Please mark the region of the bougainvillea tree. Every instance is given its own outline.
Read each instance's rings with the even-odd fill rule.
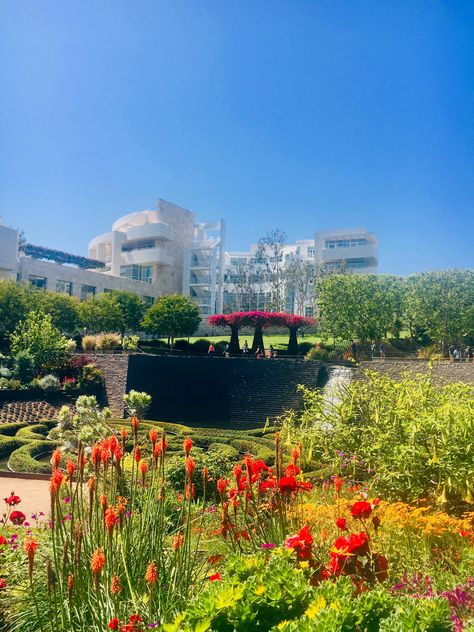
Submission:
[[[298,351],[297,332],[301,327],[310,326],[314,325],[316,321],[312,318],[289,314],[283,313],[278,315],[281,317],[281,324],[285,326],[289,329],[290,335],[288,345],[288,355],[296,355]]]
[[[240,353],[239,338],[238,332],[242,325],[245,324],[245,319],[248,313],[246,312],[233,312],[229,314],[219,314],[208,317],[208,321],[211,326],[224,327],[230,327],[231,331],[231,339],[229,345],[229,350],[231,354],[235,354]]]

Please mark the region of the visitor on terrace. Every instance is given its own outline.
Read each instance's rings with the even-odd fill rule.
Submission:
[[[276,358],[277,356],[277,352],[275,348],[274,348],[272,344],[270,344],[269,351],[269,357],[272,358]]]
[[[208,349],[208,356],[213,357],[215,353],[215,348],[212,343],[211,343]]]
[[[255,354],[258,360],[263,358],[263,355],[262,350],[258,347],[255,353]]]
[[[247,354],[249,350],[249,347],[248,342],[249,341],[245,340],[242,347],[242,352],[243,354]]]

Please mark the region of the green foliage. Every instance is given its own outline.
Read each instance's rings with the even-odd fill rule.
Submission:
[[[17,355],[23,352],[27,353],[31,356],[35,372],[51,369],[61,366],[64,362],[68,354],[68,341],[52,323],[51,315],[40,312],[30,312],[25,320],[19,323],[11,337],[11,347],[13,355]]]
[[[445,346],[467,340],[471,345],[474,332],[474,270],[445,270],[412,275],[406,279],[388,275],[376,275],[334,274],[321,277],[315,287],[322,330],[342,339],[358,339],[362,341],[385,338],[388,334],[397,338],[403,329],[408,329],[412,338],[425,344],[430,341]]]
[[[312,346],[312,347],[308,352],[305,357],[306,360],[316,360],[320,361],[325,362],[329,361],[329,351],[321,347]]]
[[[15,359],[14,373],[15,375],[21,383],[26,384],[30,383],[34,377],[35,373],[35,369],[34,362],[33,358],[31,354],[28,350],[24,350],[17,353]]]
[[[335,470],[359,480],[364,479],[371,481],[375,491],[390,499],[412,500],[429,496],[456,503],[474,502],[474,387],[466,384],[434,385],[429,375],[405,376],[398,382],[386,376],[367,371],[364,380],[356,380],[343,387],[331,401],[325,401],[320,391],[312,391],[302,387],[305,405],[302,414],[291,412],[282,417],[282,434],[295,442],[301,441],[306,447],[305,453],[310,455],[312,462],[306,465],[311,469],[330,465]]]
[[[145,392],[139,392],[132,389],[130,392],[124,395],[124,401],[126,410],[129,415],[138,417],[140,419],[144,419],[146,412],[151,404],[151,396]]]
[[[67,406],[63,406],[58,415],[58,421],[56,429],[52,431],[51,436],[60,441],[69,448],[75,448],[79,442],[85,445],[89,445],[111,432],[111,428],[110,424],[111,416],[110,410],[106,408],[101,409],[98,405],[95,396],[80,395],[76,401],[74,408]]]
[[[166,336],[172,345],[175,337],[179,336],[192,336],[198,327],[201,319],[199,310],[195,304],[187,297],[179,295],[170,295],[162,297],[150,307],[145,316],[143,323],[144,328],[154,334]]]
[[[48,291],[38,291],[33,288],[28,288],[27,295],[28,306],[31,311],[40,311],[50,315],[53,325],[62,332],[69,333],[74,333],[79,325],[78,309],[79,301],[77,297],[72,297],[67,294]]]
[[[364,341],[370,339],[382,339],[388,332],[393,333],[397,331],[402,312],[401,289],[401,280],[397,277],[386,275],[374,275],[336,274],[320,278],[316,287],[317,302],[320,313],[321,329],[339,338],[348,339],[356,338]]]
[[[36,385],[40,388],[47,391],[52,391],[59,390],[61,385],[59,379],[55,376],[51,374],[48,374],[41,378],[36,381]]]
[[[0,390],[11,389],[15,390],[21,388],[21,384],[20,380],[13,379],[2,377],[0,377]]]
[[[9,343],[9,337],[14,331],[20,321],[25,318],[28,310],[27,305],[25,288],[13,281],[0,281],[0,346],[7,347]]]
[[[79,303],[78,308],[79,319],[82,327],[86,329],[88,333],[95,333],[121,331],[124,322],[122,311],[118,303],[111,293],[105,293],[95,297],[90,297]]]
[[[77,384],[78,384],[79,389],[87,393],[92,393],[96,391],[102,386],[103,382],[103,373],[101,369],[93,364],[85,364],[80,371],[80,372]]]
[[[109,296],[113,298],[119,306],[121,314],[121,321],[119,329],[123,336],[126,331],[131,331],[135,332],[139,330],[141,322],[144,316],[146,308],[144,301],[134,293],[120,290],[115,290],[109,293]]]
[[[135,335],[130,335],[132,336],[124,336],[122,340],[122,346],[124,350],[135,351],[138,349],[138,345],[140,340],[139,336]]]
[[[193,450],[193,457],[195,461],[197,471],[200,472],[205,465],[209,470],[209,475],[212,482],[209,482],[204,491],[204,483],[202,477],[198,475],[194,477],[195,493],[195,497],[199,499],[204,497],[208,500],[218,501],[219,495],[216,488],[215,481],[222,477],[227,477],[235,461],[235,452],[211,450],[210,447],[208,452]],[[177,492],[184,493],[186,477],[185,464],[184,459],[180,455],[169,461],[166,467],[166,476],[168,485]]]
[[[410,276],[406,281],[406,296],[405,305],[406,317],[411,326],[422,328],[435,341],[446,346],[453,342],[461,342],[466,336],[472,338],[474,334],[474,270],[442,270],[444,271],[428,272]]]
[[[100,333],[96,338],[96,346],[97,350],[103,350],[101,351],[111,350],[115,349],[120,346],[121,342],[121,338],[118,334],[112,333]]]
[[[447,601],[442,598],[427,598],[393,597],[385,587],[381,586],[359,595],[354,596],[354,586],[348,578],[341,578],[334,582],[325,582],[314,588],[310,586],[304,570],[294,568],[288,553],[281,550],[269,556],[231,558],[222,572],[224,581],[214,583],[180,615],[176,619],[174,624],[164,626],[164,632],[207,630],[214,632],[244,632],[248,630],[295,632],[390,632],[410,630],[421,632],[447,632],[452,629]]]

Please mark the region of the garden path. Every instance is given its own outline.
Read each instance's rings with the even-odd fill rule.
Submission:
[[[12,491],[21,498],[21,502],[18,507],[27,517],[28,521],[31,517],[31,513],[43,512],[48,515],[50,507],[49,484],[49,480],[26,479],[13,476],[9,477],[0,477],[0,503],[5,497],[9,496]]]

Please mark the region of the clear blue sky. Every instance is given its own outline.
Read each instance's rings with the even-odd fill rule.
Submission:
[[[114,219],[125,213],[152,207],[159,196],[196,211],[201,220],[223,217],[228,223],[228,249],[243,249],[273,226],[287,231],[290,240],[312,236],[314,230],[362,224],[380,236],[380,271],[404,274],[420,270],[472,266],[474,259],[474,7],[472,0],[252,0],[3,0],[0,6],[0,213],[8,224],[23,228],[31,242],[84,254],[90,237],[108,230]]]

